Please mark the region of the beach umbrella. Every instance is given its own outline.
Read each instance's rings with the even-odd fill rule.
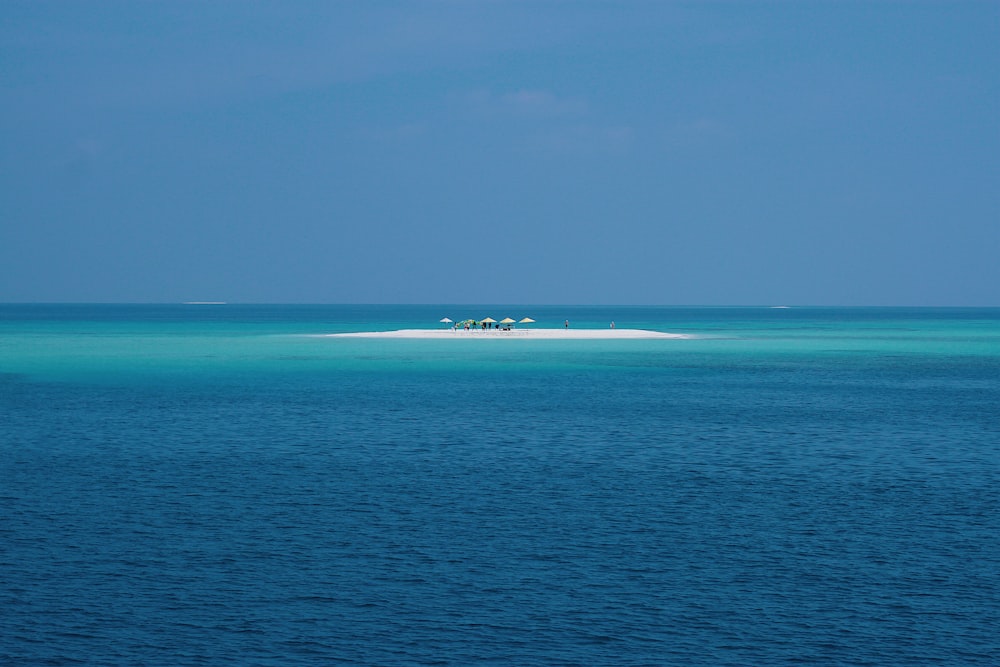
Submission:
[[[521,323],[533,323],[536,321],[529,317],[525,317],[518,322]]]
[[[447,317],[440,319],[441,324],[442,323],[451,323],[454,321]]]
[[[507,317],[500,321],[501,324],[511,324],[516,323],[514,322],[516,321],[511,318]]]
[[[489,323],[494,323],[497,321],[496,320],[490,317],[488,317],[480,321],[482,322]]]

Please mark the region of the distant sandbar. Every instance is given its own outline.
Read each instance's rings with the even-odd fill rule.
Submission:
[[[444,339],[492,339],[515,338],[546,339],[685,339],[693,337],[685,334],[669,333],[638,329],[519,329],[508,331],[493,329],[456,330],[450,329],[417,329],[329,334],[326,335],[332,337],[375,338]]]

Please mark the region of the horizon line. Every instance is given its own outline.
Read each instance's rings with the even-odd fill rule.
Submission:
[[[968,304],[849,304],[827,303],[736,303],[722,304],[700,303],[608,303],[476,302],[378,302],[264,301],[224,301],[220,300],[190,301],[0,301],[0,306],[60,305],[155,306],[342,306],[371,307],[557,307],[578,308],[589,307],[612,308],[756,308],[779,309],[814,308],[1000,308],[1000,305]]]

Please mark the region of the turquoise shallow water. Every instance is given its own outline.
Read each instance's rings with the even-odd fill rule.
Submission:
[[[0,314],[0,664],[612,664],[995,664],[1000,585],[1000,309],[644,308],[391,306],[8,306]],[[608,324],[691,334],[693,339],[600,341],[330,339],[316,333],[434,327],[438,319],[533,316],[541,327],[607,328]]]

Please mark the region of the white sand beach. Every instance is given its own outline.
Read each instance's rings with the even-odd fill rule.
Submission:
[[[561,329],[527,328],[508,331],[494,329],[484,330],[480,329],[468,330],[447,328],[449,329],[409,329],[403,330],[326,334],[331,337],[374,338],[448,339],[625,339],[685,339],[693,337],[685,334],[668,333],[637,329]]]

